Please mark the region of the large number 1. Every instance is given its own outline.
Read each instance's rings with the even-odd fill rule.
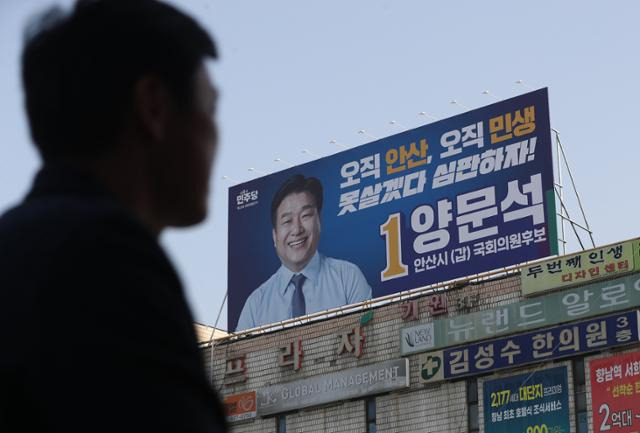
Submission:
[[[385,237],[386,249],[386,267],[381,273],[381,281],[384,281],[408,275],[408,266],[402,263],[402,252],[400,226],[400,213],[393,213],[380,227],[380,234]]]

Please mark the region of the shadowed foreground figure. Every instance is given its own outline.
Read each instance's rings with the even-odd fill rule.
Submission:
[[[44,163],[24,201],[0,218],[0,432],[225,432],[223,409],[207,380],[193,330],[193,322],[178,275],[157,241],[163,228],[190,226],[205,219],[210,170],[218,137],[213,117],[217,97],[204,66],[205,59],[217,57],[212,39],[194,20],[167,5],[151,0],[80,0],[70,14],[51,8],[27,28],[21,65],[26,107],[32,137]]]

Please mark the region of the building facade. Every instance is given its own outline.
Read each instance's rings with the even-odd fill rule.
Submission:
[[[456,281],[388,299],[383,303],[365,303],[345,314],[335,313],[277,330],[261,329],[201,345],[201,350],[212,382],[225,401],[233,432],[518,432],[535,433],[640,431],[640,351],[637,310],[640,306],[640,279],[638,255],[640,244],[635,240],[530,264],[503,273]]]

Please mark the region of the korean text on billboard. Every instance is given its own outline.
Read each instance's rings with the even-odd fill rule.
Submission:
[[[551,147],[547,89],[541,89],[382,139],[232,187],[229,191],[228,317],[230,330],[247,329],[402,291],[548,256],[557,252]]]

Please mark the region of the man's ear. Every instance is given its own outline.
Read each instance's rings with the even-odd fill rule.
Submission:
[[[272,235],[274,244],[274,248],[276,245],[276,232],[274,227],[272,230]]]
[[[172,102],[172,98],[169,90],[163,80],[156,76],[148,75],[139,79],[134,86],[133,97],[133,106],[135,118],[138,120],[140,128],[153,139],[160,142],[165,136]]]

